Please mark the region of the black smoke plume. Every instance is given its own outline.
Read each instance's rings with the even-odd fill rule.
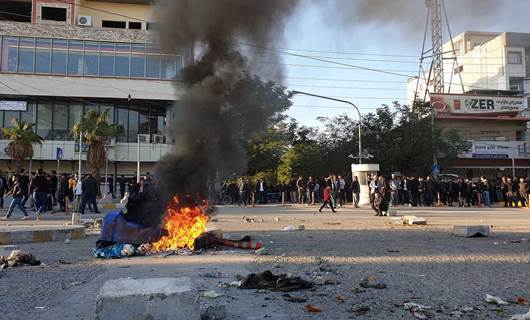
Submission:
[[[240,49],[243,42],[266,46],[281,38],[286,20],[296,7],[297,0],[177,0],[159,2],[154,12],[159,29],[158,36],[163,49],[172,52],[180,52],[186,48],[195,48],[197,57],[193,64],[187,66],[183,69],[180,79],[175,82],[176,90],[183,92],[175,106],[173,117],[167,119],[168,136],[173,139],[173,150],[161,159],[156,170],[158,181],[157,189],[161,197],[161,203],[166,203],[173,194],[208,197],[216,180],[244,172],[246,159],[242,143],[243,139],[258,133],[266,128],[270,118],[279,110],[271,110],[266,104],[267,97],[262,96],[255,88],[271,84],[263,84],[255,75],[252,59]],[[285,97],[285,108],[289,108],[289,99]]]

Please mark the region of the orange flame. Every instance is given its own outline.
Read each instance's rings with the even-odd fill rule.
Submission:
[[[167,207],[167,213],[165,217],[165,228],[169,234],[163,237],[158,241],[153,243],[152,247],[156,252],[181,249],[183,248],[194,249],[194,243],[195,239],[205,232],[208,220],[207,216],[203,214],[201,207],[197,206],[182,206],[178,197],[179,196],[174,196]]]

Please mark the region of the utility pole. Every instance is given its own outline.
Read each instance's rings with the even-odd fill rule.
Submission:
[[[431,76],[427,85],[432,84],[433,86],[433,93],[437,94],[440,93],[444,93],[444,80],[443,57],[443,42],[442,5],[442,0],[426,0],[426,5],[430,12],[431,22],[432,48],[432,57]],[[438,165],[435,144],[435,109],[431,106],[431,135],[433,158],[433,168]]]

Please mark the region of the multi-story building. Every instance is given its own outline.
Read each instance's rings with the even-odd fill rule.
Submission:
[[[453,168],[445,168],[447,172],[451,171],[474,177],[484,174],[491,176],[506,174],[528,175],[530,166],[530,136],[527,124],[529,120],[527,108],[530,95],[530,81],[530,64],[528,58],[530,54],[530,34],[505,32],[501,33],[487,32],[464,32],[443,45],[444,57],[444,96],[430,96],[431,101],[443,100],[445,104],[438,104],[435,123],[442,128],[451,128],[457,130],[473,144],[471,151],[461,155],[453,164]],[[408,99],[413,99],[417,81],[413,80],[408,83]],[[420,81],[418,91],[422,99],[426,84]],[[453,45],[455,59],[453,59]]]
[[[178,77],[180,71],[193,57],[193,48],[188,48],[178,52],[162,52],[150,37],[150,0],[145,0],[25,0],[1,1],[0,18],[0,126],[9,127],[13,118],[34,122],[37,133],[45,139],[43,146],[34,146],[33,168],[40,167],[50,170],[60,165],[60,171],[69,172],[77,171],[80,149],[84,160],[87,145],[80,146],[69,133],[71,128],[89,110],[107,111],[111,122],[121,124],[124,129],[123,133],[108,143],[109,173],[118,174],[134,174],[140,148],[141,172],[151,171],[155,162],[169,149],[163,131],[167,117],[179,94],[172,80]],[[7,140],[0,140],[0,170],[9,170],[14,167],[8,155]],[[57,153],[61,153],[61,161],[57,162]]]

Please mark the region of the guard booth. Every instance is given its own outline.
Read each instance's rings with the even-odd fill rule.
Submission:
[[[352,177],[357,176],[359,181],[360,187],[360,200],[359,205],[370,205],[369,190],[369,184],[368,177],[371,176],[377,175],[380,169],[379,164],[352,164],[351,167],[352,173]]]

